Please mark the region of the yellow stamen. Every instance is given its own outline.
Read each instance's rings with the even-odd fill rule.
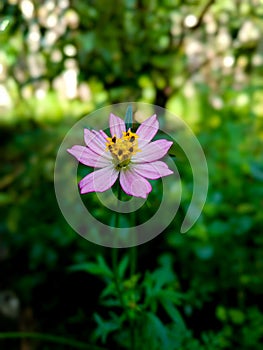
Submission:
[[[116,161],[116,165],[119,169],[128,165],[132,156],[133,155],[140,151],[138,148],[138,138],[139,136],[135,133],[131,132],[130,128],[127,132],[123,132],[123,136],[121,138],[117,138],[115,135],[112,137],[107,138],[106,148],[107,152],[109,150],[113,156],[113,157]]]

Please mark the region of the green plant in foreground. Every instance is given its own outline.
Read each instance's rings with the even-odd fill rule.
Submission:
[[[190,336],[182,317],[178,309],[183,299],[183,295],[177,290],[177,280],[172,268],[170,256],[166,255],[161,256],[160,261],[160,266],[152,272],[147,272],[143,274],[137,273],[128,274],[128,268],[131,264],[132,255],[124,254],[119,263],[112,268],[108,265],[103,256],[99,255],[96,261],[79,264],[70,267],[70,271],[84,271],[90,274],[94,275],[103,280],[105,286],[100,295],[100,302],[104,307],[103,315],[95,312],[94,317],[97,325],[93,335],[95,341],[100,340],[104,345],[108,341],[113,342],[124,348],[131,349],[139,349],[143,346],[148,349],[180,349]],[[117,250],[113,248],[113,259],[116,259]],[[165,315],[165,317],[159,317],[160,313]],[[136,248],[131,248],[131,251]]]

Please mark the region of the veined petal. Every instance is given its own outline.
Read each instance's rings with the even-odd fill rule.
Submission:
[[[133,169],[136,173],[145,178],[150,179],[156,179],[173,174],[173,170],[172,172],[168,167],[167,164],[161,161],[155,161],[155,162],[140,164],[134,164]]]
[[[74,156],[79,162],[85,165],[96,168],[102,168],[110,165],[111,161],[108,159],[95,153],[90,149],[87,147],[78,145],[74,145],[73,147],[67,150],[70,154]]]
[[[107,142],[108,135],[102,130],[99,130],[99,132],[101,136],[101,140],[104,140],[102,141]]]
[[[136,153],[132,158],[132,162],[135,163],[146,163],[155,161],[160,159],[165,156],[172,144],[172,142],[164,139],[160,139],[162,140],[157,140],[153,142],[147,144],[142,148],[140,152]]]
[[[152,188],[149,182],[144,178],[131,169],[126,169],[128,170],[121,171],[120,174],[120,184],[123,190],[129,195],[131,195],[137,197],[146,198],[149,193],[150,191],[151,193]]]
[[[112,113],[110,115],[109,121],[110,129],[112,137],[115,136],[118,138],[120,138],[124,135],[121,133],[126,131],[126,129],[125,122],[120,118]]]
[[[100,131],[95,130],[91,130],[94,135],[96,135],[97,139],[97,140],[105,150],[105,144],[106,146],[108,136],[106,134],[103,130],[98,130]]]
[[[136,134],[140,137],[138,138],[139,148],[141,148],[152,140],[152,139],[156,134],[159,128],[159,123],[156,114],[155,114],[149,118],[142,123],[138,128],[136,132]]]
[[[113,166],[109,166],[95,171],[89,174],[80,181],[79,184],[81,194],[87,193],[90,192],[103,192],[107,190],[114,184],[117,179],[119,173]]]
[[[112,158],[109,152],[106,151],[106,141],[103,140],[103,137],[100,132],[94,130],[84,129],[84,139],[86,144],[91,150],[99,155],[104,157],[108,159],[110,159]]]

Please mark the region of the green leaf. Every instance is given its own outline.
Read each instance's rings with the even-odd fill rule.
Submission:
[[[244,314],[241,310],[235,309],[230,309],[229,312],[230,317],[233,323],[239,325],[237,324],[241,324],[244,323],[245,319],[245,315]]]
[[[160,348],[163,349],[167,349],[169,341],[168,343],[168,339],[167,332],[165,325],[162,322],[154,313],[148,312],[146,314],[151,337],[154,335],[154,337],[156,337],[161,346]]]
[[[132,128],[133,120],[133,116],[132,107],[130,104],[127,108],[125,116],[125,122],[127,131],[130,128]]]
[[[109,296],[115,296],[117,295],[116,286],[114,282],[110,283],[109,282],[103,290],[100,296],[101,298],[105,298]]]
[[[161,298],[160,301],[163,307],[172,320],[176,323],[183,329],[186,329],[185,324],[179,312],[175,307],[172,302],[165,298]]]
[[[123,279],[125,275],[125,273],[127,269],[129,261],[129,259],[128,255],[125,255],[121,261],[118,268],[119,275],[120,279]]]
[[[78,264],[71,266],[68,270],[73,272],[74,271],[82,271],[95,275],[101,276],[108,277],[112,278],[112,272],[108,266],[106,264],[103,257],[98,255],[97,262],[90,262]]]
[[[96,321],[98,325],[94,333],[95,339],[101,339],[102,343],[106,343],[107,338],[109,334],[121,328],[122,322],[122,318],[113,313],[110,313],[110,314],[112,318],[109,320],[104,320],[99,314],[95,313],[94,315],[95,321]]]
[[[181,293],[176,292],[172,290],[164,289],[159,292],[159,298],[164,300],[168,300],[177,305],[180,305],[181,303],[181,299],[183,298],[183,294]]]
[[[105,260],[100,254],[97,259],[100,267],[106,272],[107,272],[108,275],[112,276],[112,272],[108,265],[107,265]]]
[[[120,300],[118,299],[111,298],[106,300],[101,301],[101,304],[108,307],[112,308],[113,307],[120,307],[121,305]]]
[[[168,152],[168,155],[174,157],[176,157],[177,152],[178,154],[178,149],[175,144],[176,143],[173,143]]]

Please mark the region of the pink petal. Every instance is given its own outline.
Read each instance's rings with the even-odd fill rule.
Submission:
[[[109,121],[110,129],[112,137],[115,136],[118,138],[120,138],[124,135],[121,133],[126,131],[126,127],[124,121],[120,118],[112,113],[110,115]]]
[[[74,156],[79,162],[85,165],[90,166],[96,168],[101,168],[109,165],[110,164],[110,160],[103,157],[95,153],[90,149],[87,147],[78,145],[74,145],[72,148],[67,150],[70,154]]]
[[[136,153],[137,154],[132,157],[132,162],[135,163],[146,163],[155,161],[165,156],[172,144],[172,142],[164,139],[162,139],[147,144],[142,148],[140,152]]]
[[[156,179],[173,174],[173,170],[172,172],[168,167],[167,164],[161,161],[155,161],[155,162],[140,164],[134,164],[133,169],[136,173],[143,177],[150,179]]]
[[[90,192],[103,192],[107,190],[114,184],[117,179],[119,173],[113,166],[109,166],[95,171],[89,174],[80,181],[79,185],[81,194],[87,193]]]
[[[98,130],[91,130],[93,134],[97,136],[98,143],[99,141],[105,149],[105,144],[107,141],[107,137],[108,137],[104,131],[102,130],[96,131]]]
[[[139,143],[139,149],[148,143],[149,143],[156,134],[159,128],[159,123],[157,119],[156,114],[155,114],[149,118],[142,123],[137,130],[136,133],[139,137],[138,141]]]
[[[110,152],[106,151],[106,141],[100,132],[94,130],[84,129],[84,139],[86,144],[91,150],[99,155],[104,157],[108,159],[112,159]]]
[[[103,142],[109,142],[107,140],[108,136],[103,130],[99,130],[99,132],[102,138],[101,139],[105,141]]]
[[[131,196],[146,198],[149,192],[151,192],[152,188],[149,182],[144,178],[139,175],[131,169],[126,169],[128,170],[121,171],[120,174],[120,184],[122,188],[128,195],[133,195]]]

